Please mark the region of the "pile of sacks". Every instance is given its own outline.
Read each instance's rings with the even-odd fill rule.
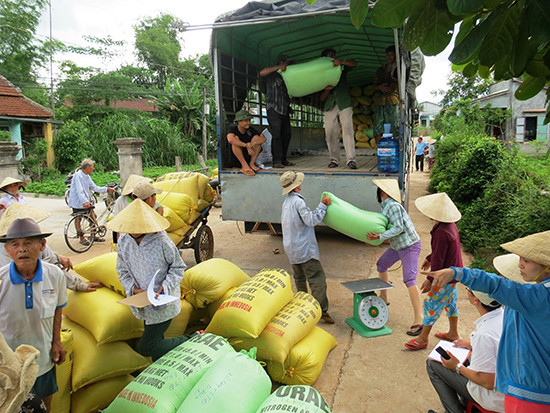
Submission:
[[[125,412],[140,413],[155,411],[170,413],[198,412],[205,413],[256,413],[286,411],[300,411],[313,413],[330,412],[329,407],[322,397],[314,388],[307,386],[282,386],[271,395],[271,381],[260,364],[255,359],[255,350],[236,352],[225,338],[212,334],[195,334],[187,341],[165,355],[147,368],[118,394],[105,413],[121,413]]]
[[[373,96],[375,89],[373,85],[369,85],[361,87],[354,87],[349,90],[353,107],[353,122],[355,134],[356,148],[369,148],[376,149],[377,147],[375,139],[373,137],[373,133],[372,129],[373,125],[373,117],[374,109]]]
[[[170,223],[167,233],[176,245],[180,243],[190,228],[191,224],[197,220],[201,215],[201,211],[210,206],[214,199],[216,193],[209,184],[210,180],[208,176],[195,172],[176,172],[166,174],[158,178],[152,185],[163,190],[163,192],[157,196],[157,201],[164,206],[164,216]]]

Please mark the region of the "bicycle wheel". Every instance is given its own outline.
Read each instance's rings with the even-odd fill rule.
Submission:
[[[66,224],[64,230],[64,236],[67,246],[73,251],[79,253],[87,251],[92,245],[94,241],[94,236],[95,224],[92,219],[85,215],[75,215]],[[81,232],[77,231],[76,223],[79,219]],[[85,238],[81,242],[81,234]]]
[[[207,225],[202,225],[199,228],[195,237],[194,253],[196,262],[197,264],[203,261],[205,261],[213,257],[214,245],[214,239],[212,231]]]
[[[65,193],[64,197],[66,205],[69,206],[69,198],[70,188],[68,188]]]

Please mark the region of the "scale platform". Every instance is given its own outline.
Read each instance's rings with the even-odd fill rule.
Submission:
[[[375,294],[375,291],[393,288],[392,285],[378,278],[372,278],[340,283],[345,287],[354,293],[354,306],[353,317],[344,320],[358,333],[364,337],[374,337],[393,333],[389,327],[385,325],[389,316],[388,308],[385,302]]]

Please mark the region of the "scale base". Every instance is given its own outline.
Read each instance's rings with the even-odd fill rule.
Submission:
[[[354,318],[348,318],[344,321],[349,325],[359,334],[364,337],[375,337],[379,336],[392,334],[392,330],[386,325],[379,329],[372,329],[367,327],[362,323]]]

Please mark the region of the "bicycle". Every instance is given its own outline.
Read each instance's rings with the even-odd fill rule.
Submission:
[[[112,195],[108,193],[105,199],[105,210],[95,219],[93,212],[96,206],[92,206],[83,211],[74,213],[64,227],[64,238],[67,245],[73,252],[81,253],[89,250],[97,238],[104,238],[107,232],[105,223],[109,215],[112,211],[116,200],[120,195],[120,188],[117,182],[107,184],[108,187],[116,188]]]

